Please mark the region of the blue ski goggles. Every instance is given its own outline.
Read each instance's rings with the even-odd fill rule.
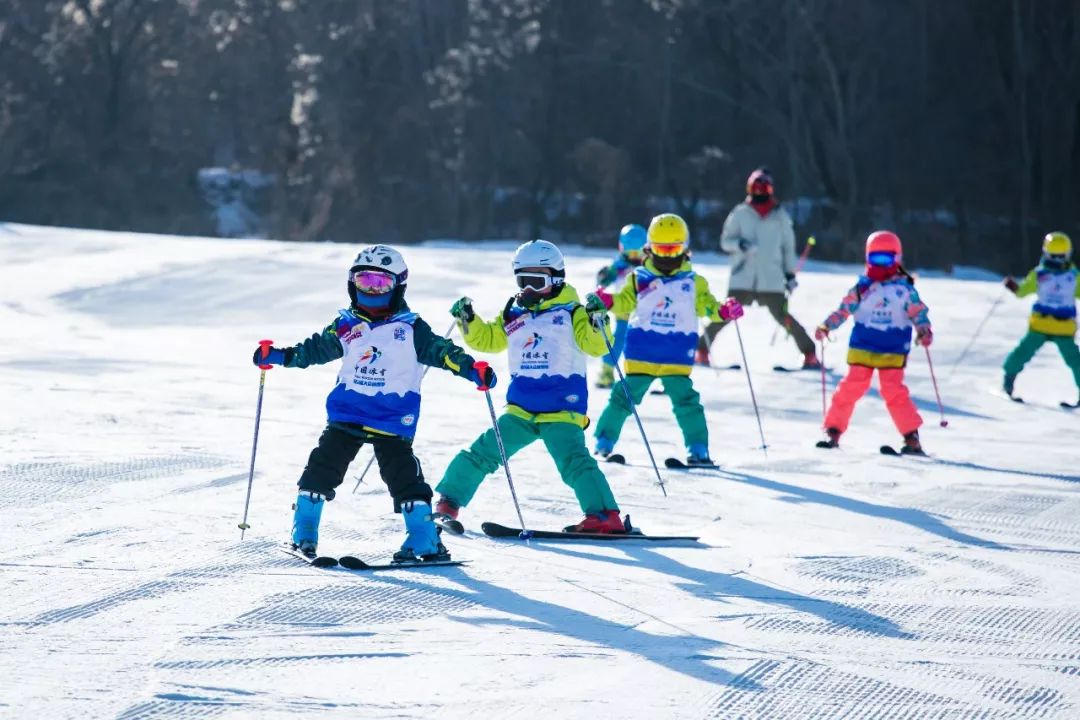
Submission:
[[[872,266],[881,267],[889,267],[896,264],[896,257],[895,253],[889,252],[871,252],[867,257],[867,263]]]

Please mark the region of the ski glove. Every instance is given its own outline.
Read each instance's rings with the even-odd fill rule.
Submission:
[[[933,334],[931,328],[927,326],[916,328],[917,337],[916,338],[916,342],[926,347],[930,346],[933,340]]]
[[[1018,290],[1019,286],[1015,279],[1010,276],[1005,278],[1003,283],[1006,288],[1010,291],[1015,294]]]
[[[264,358],[262,353],[263,349],[261,345],[255,351],[253,355],[253,364],[257,366],[268,365],[286,365],[291,357],[292,349],[282,349],[270,347],[267,356]]]
[[[602,287],[598,287],[594,292],[587,296],[586,308],[588,311],[588,301],[589,297],[594,297],[601,302],[606,309],[610,310],[613,306],[613,296]]]
[[[719,314],[722,319],[726,321],[736,320],[744,315],[744,311],[743,306],[734,298],[730,297],[719,307]]]
[[[785,285],[785,289],[789,294],[793,292],[797,287],[798,283],[794,274],[790,273],[785,275],[786,280]]]
[[[476,383],[479,390],[487,390],[496,386],[497,382],[497,378],[491,367],[485,362],[477,360],[474,364],[469,376],[469,379]]]
[[[586,294],[586,301],[584,306],[590,322],[594,326],[601,326],[607,322],[607,314],[608,308],[600,296],[593,293]]]
[[[473,309],[471,299],[467,297],[463,297],[454,302],[450,310],[450,314],[457,319],[467,323],[472,321],[475,317],[475,313]]]
[[[829,329],[824,325],[820,325],[815,328],[814,335],[815,340],[822,341],[828,338],[829,334]]]
[[[744,238],[740,238],[738,242],[738,246],[741,252],[748,253],[756,250],[756,246],[757,244],[756,240]]]

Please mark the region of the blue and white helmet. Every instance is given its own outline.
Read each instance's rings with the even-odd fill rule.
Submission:
[[[647,231],[643,226],[636,224],[628,224],[621,229],[619,237],[619,247],[621,251],[643,251],[647,243]]]

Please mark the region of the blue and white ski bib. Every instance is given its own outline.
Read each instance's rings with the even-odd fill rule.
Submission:
[[[913,322],[906,312],[911,296],[912,286],[905,280],[901,279],[871,284],[862,296],[860,304],[853,316],[855,322],[849,344],[850,349],[882,354],[906,355],[910,352]]]
[[[328,396],[326,405],[329,421],[353,423],[407,438],[414,437],[421,404],[420,386],[423,372],[415,350],[413,325],[417,316],[413,313],[402,313],[380,323],[372,325],[347,312],[342,312],[338,332],[344,355],[336,386]]]
[[[586,357],[578,346],[574,335],[572,314],[575,304],[564,304],[550,307],[535,314],[515,306],[509,312],[511,316],[504,325],[508,343],[508,357],[511,375],[511,380],[507,393],[507,401],[531,413],[549,413],[566,411],[587,414]]]
[[[688,271],[669,276],[656,275],[642,266],[634,270],[637,290],[637,305],[630,317],[625,347],[626,369],[628,373],[657,375],[688,374],[692,365],[698,338],[695,273]]]

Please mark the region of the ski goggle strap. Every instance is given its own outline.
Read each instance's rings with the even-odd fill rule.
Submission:
[[[650,250],[654,256],[672,258],[677,257],[683,254],[685,247],[682,243],[663,244],[659,243],[651,243]]]
[[[389,293],[394,289],[396,282],[394,276],[384,272],[373,270],[356,270],[352,276],[353,282],[357,290],[362,293],[370,295],[379,295]]]
[[[896,264],[896,257],[895,253],[878,251],[880,252],[870,252],[867,257],[867,264],[878,267],[888,267]]]
[[[536,290],[544,290],[553,285],[553,278],[549,275],[545,273],[517,272],[515,275],[518,286],[522,289],[530,288]]]

